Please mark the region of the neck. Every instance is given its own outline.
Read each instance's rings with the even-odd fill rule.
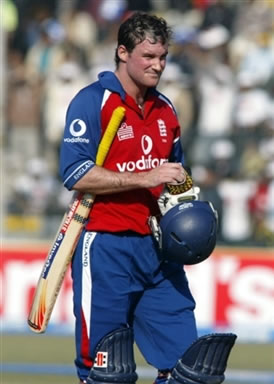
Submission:
[[[138,106],[142,107],[144,103],[145,95],[147,91],[147,87],[141,87],[137,85],[127,73],[128,72],[121,71],[121,69],[120,68],[115,71],[115,74],[119,80],[123,87],[126,93],[132,97],[136,102]]]

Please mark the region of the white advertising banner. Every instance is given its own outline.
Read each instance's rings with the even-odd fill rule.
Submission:
[[[224,331],[230,331],[238,334],[239,340],[265,342],[274,341],[274,251],[269,249],[241,248],[217,248],[209,259],[197,265],[186,267],[189,283],[196,301],[196,317],[200,334]],[[31,301],[48,249],[43,245],[32,247],[23,245],[19,247],[3,246],[0,267],[1,292],[0,305],[0,317],[3,331],[27,331],[27,320]],[[66,276],[49,324],[47,332],[72,332],[74,322],[72,306],[72,284],[69,270]]]

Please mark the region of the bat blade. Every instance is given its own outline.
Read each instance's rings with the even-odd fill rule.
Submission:
[[[76,193],[76,197],[74,197],[67,211],[64,216],[55,238],[49,251],[43,266],[42,271],[37,284],[28,318],[28,325],[33,332],[40,333],[45,332],[68,267],[70,263],[78,241],[90,212],[95,197],[91,194]],[[125,114],[125,109],[122,107],[117,107],[113,112],[110,120],[103,137],[99,145],[96,160],[97,165],[103,165],[116,133]]]
[[[42,270],[36,289],[28,319],[28,323],[30,327],[34,332],[41,333],[45,332],[47,326],[55,303],[68,267],[71,261],[72,256],[86,220],[89,214],[94,198],[91,194],[84,194],[78,193],[73,199],[69,209],[64,216],[54,241],[51,247],[44,264]]]

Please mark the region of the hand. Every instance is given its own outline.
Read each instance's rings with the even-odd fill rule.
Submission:
[[[165,186],[165,188],[163,192],[161,194],[158,200],[158,204],[162,215],[163,215],[174,206],[181,203],[182,201],[187,200],[198,200],[199,196],[200,188],[196,186],[193,186],[185,192],[178,194],[171,194]]]
[[[148,188],[155,187],[161,184],[183,184],[186,179],[186,172],[181,164],[182,163],[169,163],[167,162],[147,172],[141,173],[144,183],[144,187]]]

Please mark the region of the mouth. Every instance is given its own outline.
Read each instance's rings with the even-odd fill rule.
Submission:
[[[149,76],[156,79],[160,79],[161,74],[159,73],[148,73],[148,77]]]

